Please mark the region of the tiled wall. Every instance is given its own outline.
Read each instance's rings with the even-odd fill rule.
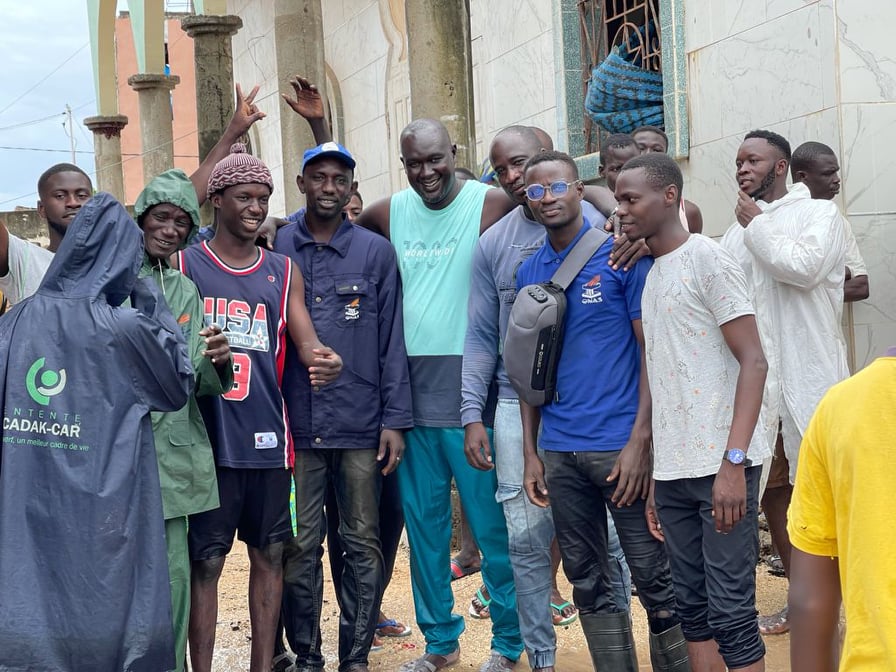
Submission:
[[[871,298],[854,305],[856,360],[860,367],[896,340],[896,276],[889,268],[896,246],[891,233],[896,222],[896,160],[889,149],[896,140],[896,66],[888,27],[896,20],[896,3],[856,3],[843,0],[744,0],[709,3],[704,0],[685,0],[685,43],[688,60],[688,97],[691,143],[689,160],[683,163],[686,196],[702,207],[707,235],[720,235],[731,225],[736,194],[734,156],[744,133],[754,128],[769,128],[787,137],[793,147],[812,139],[831,145],[841,158],[843,184],[838,203],[850,220],[869,270]]]

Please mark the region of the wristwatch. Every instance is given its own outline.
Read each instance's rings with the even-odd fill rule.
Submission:
[[[725,452],[723,459],[734,465],[750,466],[750,462],[746,457],[746,453],[742,450],[738,448],[731,448]]]

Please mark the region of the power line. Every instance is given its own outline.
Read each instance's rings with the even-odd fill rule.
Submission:
[[[44,122],[53,119],[55,119],[66,114],[65,112],[59,112],[45,117],[15,124],[8,126],[0,127],[0,132],[29,126]]]
[[[0,110],[0,114],[2,114],[25,97],[62,68],[64,66],[88,46],[89,46],[89,42],[83,45],[79,48],[43,78],[39,80],[28,89]]]

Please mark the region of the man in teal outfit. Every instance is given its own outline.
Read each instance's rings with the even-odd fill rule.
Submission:
[[[169,266],[167,259],[199,230],[199,204],[193,184],[183,171],[174,168],[153,179],[139,195],[135,205],[135,215],[144,235],[144,257],[140,277],[152,276],[183,332],[195,374],[195,388],[187,404],[178,411],[151,414],[162,493],[176,651],[177,671],[183,670],[190,610],[190,565],[187,543],[187,516],[216,508],[219,504],[213,453],[196,400],[197,395],[217,395],[229,390],[232,384],[232,360],[226,337],[218,325],[203,326],[203,302],[194,283],[183,274]]]
[[[455,180],[455,149],[443,124],[427,119],[412,122],[401,134],[402,161],[411,187],[368,207],[357,222],[387,235],[396,249],[404,290],[405,335],[409,358],[415,428],[406,434],[407,452],[398,474],[411,552],[411,575],[418,624],[426,639],[426,655],[402,667],[403,672],[434,672],[459,660],[459,637],[465,628],[463,618],[451,613],[454,601],[445,561],[449,554],[451,527],[450,482],[455,479],[473,534],[483,554],[482,574],[491,596],[492,653],[479,669],[485,672],[512,670],[523,649],[516,609],[516,598],[508,551],[508,538],[501,506],[495,501],[496,481],[494,471],[478,471],[466,463],[463,447],[464,435],[460,415],[461,368],[473,252],[480,233],[516,206],[503,191],[472,181]]]

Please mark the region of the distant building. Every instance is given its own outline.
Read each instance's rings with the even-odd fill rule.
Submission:
[[[172,93],[173,132],[174,144],[174,165],[190,175],[199,165],[198,150],[196,96],[193,42],[180,27],[180,19],[187,14],[179,13],[166,13],[165,27],[168,74],[180,76],[180,82]],[[140,129],[138,94],[127,83],[128,77],[138,72],[134,39],[128,12],[119,12],[115,25],[116,51],[116,62],[118,77],[118,102],[120,114],[128,116],[128,123],[121,132],[122,166],[125,190],[125,202],[132,205],[145,185],[141,155],[143,148]]]

